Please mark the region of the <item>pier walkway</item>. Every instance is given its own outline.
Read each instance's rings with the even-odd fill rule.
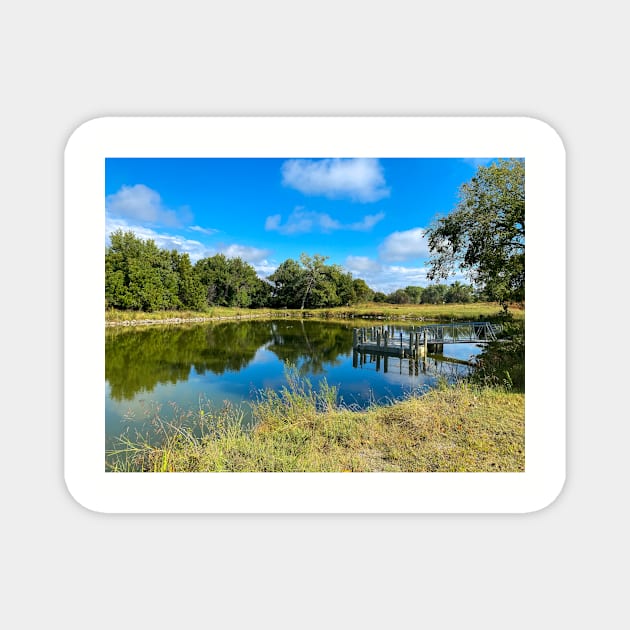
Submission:
[[[488,322],[453,322],[444,324],[437,324],[417,325],[404,332],[398,331],[392,326],[378,326],[353,329],[353,350],[361,354],[415,358],[432,353],[442,353],[444,344],[471,343],[484,343],[496,340],[502,326]]]

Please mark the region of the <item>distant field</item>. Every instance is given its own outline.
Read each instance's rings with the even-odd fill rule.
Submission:
[[[298,309],[252,309],[225,307],[213,307],[204,312],[182,311],[169,311],[151,312],[107,310],[105,314],[105,322],[110,325],[121,322],[146,322],[206,320],[237,318],[258,318],[279,316],[292,317],[302,317],[346,318],[361,317],[419,320],[454,320],[463,321],[493,318],[501,315],[500,304],[479,302],[466,304],[416,305],[401,305],[377,303],[366,303],[348,307],[342,307],[318,309],[306,309],[302,311]],[[526,316],[523,306],[510,306],[509,312],[514,319],[521,320]]]

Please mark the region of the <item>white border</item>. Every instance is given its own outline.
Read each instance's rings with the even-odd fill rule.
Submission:
[[[546,507],[559,495],[565,480],[565,409],[566,378],[565,355],[565,151],[559,136],[549,125],[535,119],[520,117],[491,118],[335,117],[313,118],[285,117],[149,118],[98,118],[83,124],[71,135],[65,150],[65,480],[70,493],[82,506],[98,512],[263,513],[441,513],[532,512]],[[108,473],[104,472],[104,266],[103,253],[104,223],[105,157],[482,157],[486,156],[522,157],[526,158],[527,274],[526,395],[526,470],[521,473],[177,473],[168,474]],[[545,361],[549,318],[552,322],[555,361]]]

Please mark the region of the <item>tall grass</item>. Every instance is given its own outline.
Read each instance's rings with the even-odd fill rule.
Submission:
[[[217,410],[206,402],[168,423],[157,417],[154,421],[159,437],[157,442],[144,435],[124,434],[107,454],[107,469],[113,471],[173,472],[244,472],[491,471],[524,471],[524,396],[499,388],[480,387],[464,383],[447,386],[385,406],[375,405],[365,411],[354,411],[338,404],[337,391],[324,381],[317,389],[294,371],[288,371],[286,385],[278,392],[270,390],[259,391],[251,410],[257,423],[254,427],[243,425],[243,408],[229,405]]]

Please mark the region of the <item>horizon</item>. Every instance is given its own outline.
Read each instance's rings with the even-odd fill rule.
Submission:
[[[363,278],[373,290],[388,294],[407,286],[427,286],[429,251],[425,233],[432,221],[451,212],[457,204],[460,186],[474,176],[478,166],[490,164],[495,158],[326,158],[322,159],[284,158],[107,158],[105,200],[106,226],[105,242],[109,245],[109,235],[116,230],[130,231],[143,240],[151,239],[161,248],[189,254],[192,262],[220,253],[230,258],[239,257],[251,265],[262,279],[266,279],[287,258],[298,260],[301,252],[328,256],[326,264],[338,264],[357,278]],[[469,281],[459,272],[443,282]]]

